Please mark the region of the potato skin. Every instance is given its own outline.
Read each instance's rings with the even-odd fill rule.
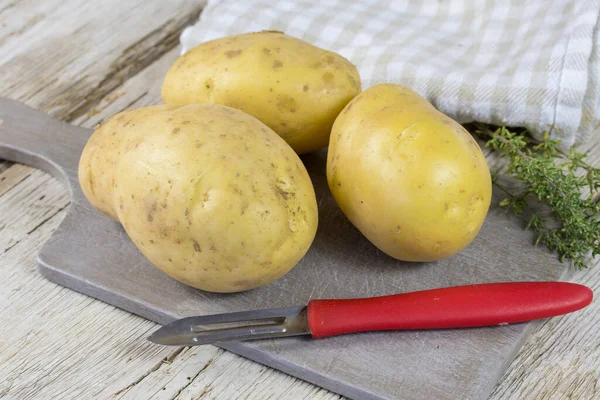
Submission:
[[[453,255],[468,245],[479,232],[489,208],[491,197],[491,175],[479,145],[463,127],[435,109],[432,105],[412,91],[397,85],[381,84],[366,90],[347,105],[335,122],[331,136],[327,164],[327,176],[330,189],[339,206],[352,223],[377,247],[392,257],[407,261],[434,261]]]
[[[256,117],[275,131],[299,154],[311,152],[326,147],[334,120],[346,104],[361,91],[360,77],[354,65],[338,54],[321,49],[299,39],[274,31],[264,31],[256,33],[243,34],[210,41],[197,46],[178,59],[168,71],[162,87],[162,100],[167,104],[215,103],[237,108]]]
[[[314,238],[317,227],[317,206],[313,187],[307,172],[297,154],[275,133],[255,118],[232,108],[216,105],[191,105],[182,107],[161,105],[124,112],[107,121],[92,135],[83,152],[79,167],[79,180],[86,197],[98,209],[121,222],[132,241],[153,264],[172,277],[196,288],[216,292],[238,292],[267,284],[288,272],[305,254]]]

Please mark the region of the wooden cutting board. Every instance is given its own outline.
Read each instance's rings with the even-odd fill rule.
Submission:
[[[132,244],[119,224],[96,211],[83,196],[77,181],[77,167],[80,154],[92,130],[66,124],[12,100],[0,98],[0,158],[31,165],[47,171],[63,181],[70,193],[72,202],[64,221],[39,252],[40,272],[52,281],[162,324],[187,316],[306,304],[309,299],[367,297],[464,284],[509,281],[558,280],[567,270],[551,253],[531,245],[532,235],[522,229],[522,221],[508,216],[500,208],[492,207],[480,234],[470,246],[454,257],[435,263],[414,264],[397,261],[377,250],[346,220],[329,193],[325,177],[325,153],[304,156],[303,160],[311,175],[318,198],[320,218],[317,236],[308,254],[289,274],[266,287],[238,294],[214,294],[193,289],[175,281],[150,264]],[[304,337],[222,344],[223,348],[349,397],[359,399],[482,399],[488,397],[497,381],[535,324],[531,323],[489,328],[450,330],[365,333],[315,340]]]

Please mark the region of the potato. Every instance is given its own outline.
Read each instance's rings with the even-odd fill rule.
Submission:
[[[437,110],[429,103],[411,90],[393,84],[381,84],[364,91],[345,107],[333,126],[327,162],[327,178],[330,189],[341,209],[353,224],[377,247],[392,257],[407,261],[434,261],[453,255],[469,244],[480,230],[491,201],[491,175],[479,145],[463,127]]]
[[[177,60],[168,71],[162,87],[162,100],[167,104],[215,103],[237,108],[256,117],[275,131],[299,154],[310,152],[326,147],[334,120],[346,104],[361,91],[360,77],[354,65],[338,54],[321,49],[299,39],[274,31],[265,31],[257,33],[243,34],[210,41],[197,46]]]
[[[96,208],[120,222],[133,242],[150,261],[173,278],[199,289],[216,292],[233,292],[246,290],[267,284],[288,272],[305,254],[314,238],[317,226],[317,206],[313,186],[306,170],[298,156],[277,134],[253,117],[235,109],[218,105],[200,105],[178,106],[161,105],[124,112],[112,118],[95,131],[84,149],[79,166],[79,180],[85,195]]]

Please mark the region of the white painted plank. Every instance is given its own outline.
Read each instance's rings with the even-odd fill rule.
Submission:
[[[78,0],[50,0],[41,2],[33,0],[5,6],[0,16],[0,68],[2,75],[0,82],[0,93],[46,111],[62,119],[70,120],[84,113],[102,97],[177,45],[179,33],[183,27],[196,19],[206,1],[200,0],[148,1],[142,0],[107,0],[91,2]]]

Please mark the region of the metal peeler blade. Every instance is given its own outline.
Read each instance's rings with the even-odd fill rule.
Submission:
[[[239,341],[310,334],[305,306],[259,310],[183,318],[166,325],[159,329],[149,336],[148,340],[156,344],[182,346],[191,346],[230,341]]]

